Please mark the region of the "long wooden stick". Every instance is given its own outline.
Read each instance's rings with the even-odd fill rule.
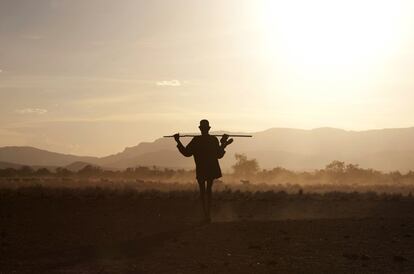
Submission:
[[[251,135],[244,135],[232,134],[228,134],[229,137],[254,137]],[[202,136],[200,135],[187,134],[183,135],[179,135],[179,137],[191,137]],[[210,134],[210,136],[222,136],[225,134]],[[167,136],[162,136],[165,138],[173,138],[174,136],[175,135],[171,135]]]

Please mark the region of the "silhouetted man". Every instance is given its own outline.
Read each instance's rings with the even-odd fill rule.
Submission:
[[[212,187],[214,179],[222,177],[222,175],[218,160],[224,156],[226,146],[233,142],[233,139],[228,139],[228,135],[224,134],[219,143],[218,139],[214,136],[209,135],[210,126],[208,120],[201,120],[200,123],[199,128],[201,132],[201,136],[197,136],[192,139],[186,147],[184,147],[179,138],[180,137],[178,133],[174,135],[177,145],[178,150],[185,156],[188,157],[194,156],[196,167],[196,177],[199,185],[201,201],[205,219],[206,222],[211,222],[210,211],[212,195]]]

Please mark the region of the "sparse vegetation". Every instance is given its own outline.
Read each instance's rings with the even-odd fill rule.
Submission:
[[[398,171],[384,172],[367,168],[362,168],[358,165],[354,164],[349,164],[339,161],[334,161],[330,163],[323,169],[311,171],[294,171],[286,169],[282,167],[276,167],[272,169],[260,169],[259,164],[255,159],[249,159],[245,154],[235,154],[236,163],[234,164],[230,173],[225,173],[221,181],[230,184],[238,184],[242,182],[244,186],[264,184],[271,185],[302,185],[306,186],[319,185],[326,185],[335,186],[339,189],[345,186],[364,186],[391,185],[397,187],[414,185],[414,172],[410,171],[403,173]],[[14,181],[30,181],[30,177],[34,181],[42,181],[61,180],[74,181],[85,180],[99,182],[104,182],[111,181],[115,182],[128,180],[149,181],[172,183],[190,183],[195,181],[195,171],[193,170],[160,168],[155,166],[151,167],[140,167],[128,168],[124,170],[108,170],[92,165],[88,165],[77,171],[73,171],[60,167],[50,171],[46,168],[35,169],[29,166],[24,166],[19,169],[10,168],[4,169],[0,169],[0,174],[1,182]]]

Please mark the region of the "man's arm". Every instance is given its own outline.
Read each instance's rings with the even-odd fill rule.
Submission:
[[[192,148],[193,144],[193,140],[191,140],[189,144],[188,144],[186,148],[181,142],[179,138],[180,137],[178,133],[174,135],[174,138],[177,143],[177,147],[181,154],[185,156],[186,157],[191,157],[193,154]]]
[[[219,145],[218,148],[217,158],[220,159],[225,155],[225,147],[221,145]]]
[[[225,148],[234,141],[232,140],[234,139],[228,139],[229,136],[226,134],[224,134],[221,139],[220,141],[220,145],[218,147],[218,159],[220,159],[224,156],[225,152]]]

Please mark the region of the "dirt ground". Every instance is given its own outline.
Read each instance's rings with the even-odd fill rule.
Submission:
[[[282,198],[274,197],[246,200],[222,199],[217,194],[213,211],[213,223],[206,225],[199,224],[200,218],[198,200],[191,195],[166,197],[130,195],[74,195],[64,194],[2,193],[0,203],[0,273],[313,273],[414,273],[414,199],[361,198],[357,196],[350,198],[300,197],[296,195]]]

